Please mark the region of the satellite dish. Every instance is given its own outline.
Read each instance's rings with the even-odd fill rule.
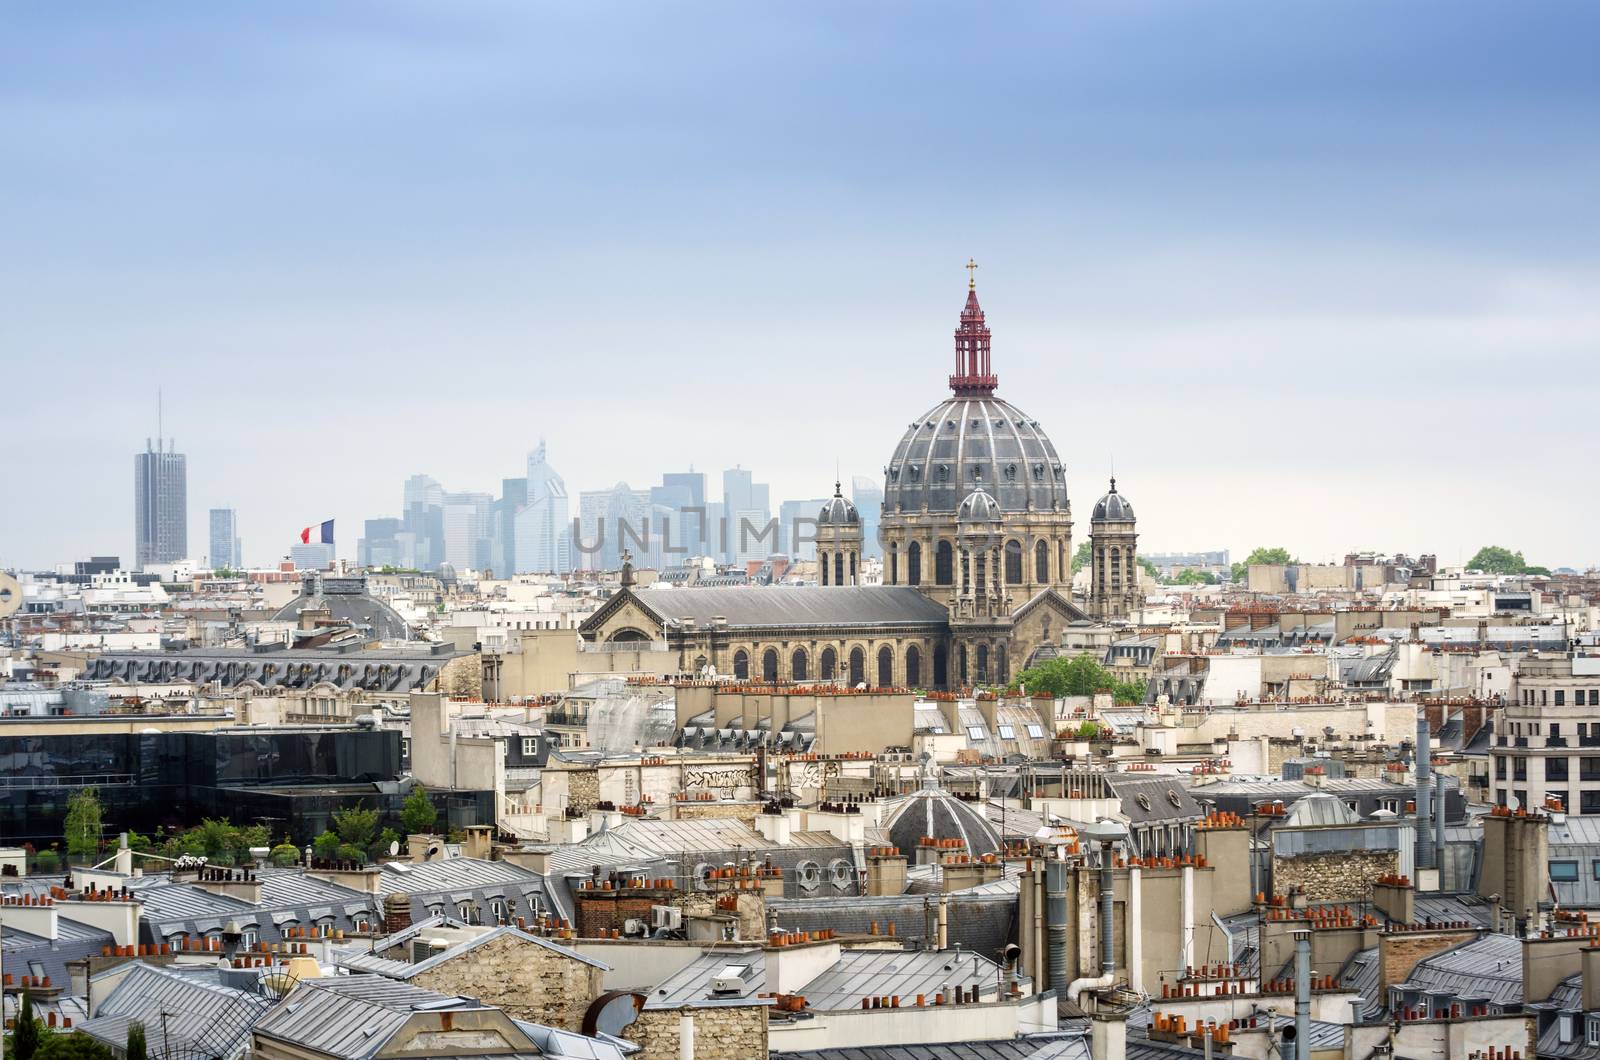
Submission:
[[[388,848],[390,856],[396,856],[399,851],[399,844],[398,840],[395,840],[390,843]]]

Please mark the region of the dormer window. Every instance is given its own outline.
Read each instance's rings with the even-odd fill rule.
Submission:
[[[936,470],[938,481],[948,481],[950,467],[946,464],[939,464]]]
[[[1007,481],[1015,481],[1017,473],[1017,466],[1013,463],[1007,465],[1005,469],[1005,477]]]

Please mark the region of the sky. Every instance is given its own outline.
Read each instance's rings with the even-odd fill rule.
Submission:
[[[1144,551],[1283,546],[1311,562],[1362,549],[1434,553],[1451,564],[1494,542],[1551,566],[1600,563],[1600,492],[1592,486],[1600,420],[1600,8],[1591,3],[1416,2],[562,3],[385,0],[381,3],[10,4],[0,17],[0,375],[8,395],[0,479],[0,566],[40,567],[133,550],[133,456],[156,431],[159,388],[166,432],[188,456],[190,553],[204,555],[208,507],[237,507],[247,563],[276,562],[306,524],[336,518],[342,555],[353,556],[361,519],[398,514],[404,477],[424,471],[454,490],[497,490],[542,436],[570,491],[651,484],[666,470],[752,467],[778,498],[827,496],[835,472],[878,476],[906,425],[942,400],[971,256],[992,331],[1000,393],[1043,424],[1065,461],[1081,532],[1112,468],[1137,509]]]

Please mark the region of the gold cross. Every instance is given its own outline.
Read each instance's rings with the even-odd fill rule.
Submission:
[[[979,267],[973,258],[969,258],[969,261],[965,267],[969,272],[969,290],[975,289],[975,270]]]

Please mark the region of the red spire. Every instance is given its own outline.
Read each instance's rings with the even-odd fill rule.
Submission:
[[[955,333],[956,371],[949,379],[950,386],[956,395],[986,397],[992,395],[997,387],[997,376],[991,371],[990,356],[990,332],[985,323],[985,316],[977,297],[971,272],[977,268],[977,264],[969,259],[969,292]]]

